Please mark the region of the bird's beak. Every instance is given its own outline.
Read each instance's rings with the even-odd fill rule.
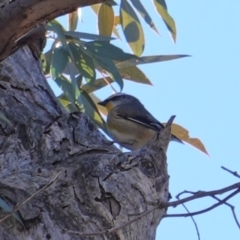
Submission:
[[[103,102],[98,102],[98,104],[102,106],[106,106],[107,101],[106,103],[106,101],[101,101]]]

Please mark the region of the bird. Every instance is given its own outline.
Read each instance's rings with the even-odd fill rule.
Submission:
[[[97,103],[100,105],[106,107],[108,112],[107,119],[106,123],[108,132],[111,138],[117,143],[121,145],[121,146],[130,150],[135,150],[139,149],[145,145],[156,133],[161,131],[164,127],[159,121],[152,116],[152,115],[137,98],[131,95],[123,93],[115,93],[103,101]],[[171,141],[175,141],[180,143],[184,143],[172,133],[171,137]]]

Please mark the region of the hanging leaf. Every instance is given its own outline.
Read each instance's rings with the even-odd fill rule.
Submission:
[[[147,11],[142,4],[140,0],[131,0],[132,5],[133,5],[145,21],[158,35],[159,33],[151,17]]]
[[[95,79],[96,76],[94,63],[92,58],[80,47],[75,44],[76,43],[70,42],[68,45],[70,50],[72,54],[73,59],[72,59],[79,71],[86,80],[88,82],[93,83]]]
[[[64,47],[62,46],[59,47],[54,49],[52,54],[52,58],[50,72],[52,78],[54,79],[59,77],[62,73],[66,67],[66,66],[68,62],[68,54]]]
[[[138,67],[134,66],[129,66],[131,67],[119,68],[118,70],[123,78],[129,80],[139,83],[145,84],[152,85],[152,84],[148,78],[146,76]]]
[[[106,131],[106,127],[105,122],[102,117],[96,105],[92,99],[88,94],[87,92],[82,89],[81,90],[81,102],[83,103],[86,114],[95,122],[98,126]]]
[[[63,106],[69,113],[77,111],[77,109],[75,105],[76,104],[72,104],[65,95],[64,93],[62,94],[59,96],[58,95],[58,99]]]
[[[79,20],[78,17],[78,10],[77,10],[73,12],[69,14],[68,13],[68,18],[69,30],[71,31],[75,31],[77,27],[78,21]]]
[[[189,134],[188,130],[187,130],[181,126],[173,123],[171,127],[172,133],[180,139],[188,143],[199,150],[208,155],[209,155],[205,147],[201,141],[199,139],[195,138],[191,138],[189,135]]]
[[[123,61],[131,59],[139,59],[138,57],[132,54],[126,53],[121,49],[107,42],[101,41],[96,41],[92,42],[88,42],[84,44],[87,50],[97,57],[99,56],[103,58],[106,58],[118,61]]]
[[[91,5],[92,10],[94,11],[96,15],[98,15],[99,9],[101,5],[102,4],[93,4],[95,5]],[[114,25],[112,32],[113,30],[113,32],[120,40],[120,36],[115,26]],[[100,40],[99,38],[98,40]]]
[[[152,83],[150,81],[140,69],[135,66],[131,66],[126,68],[118,69],[122,77],[122,78],[136,82],[144,84],[152,85]],[[94,92],[101,89],[102,88],[107,86],[113,82],[115,81],[110,78],[111,77],[107,77],[103,78],[95,79],[94,84],[88,84],[88,83],[82,86],[82,90],[83,89],[88,93]]]
[[[102,3],[99,10],[98,15],[98,26],[99,34],[103,36],[111,36],[113,30],[114,22],[114,12],[112,6],[109,5],[105,3]]]
[[[116,63],[116,66],[119,68],[127,67],[132,66],[134,66],[142,64],[152,63],[166,61],[173,60],[186,57],[189,57],[189,55],[157,55],[153,56],[149,56],[141,57],[137,60],[136,59],[132,59],[121,62]]]
[[[177,32],[174,20],[169,14],[167,10],[167,6],[165,2],[165,0],[153,0],[155,6],[158,12],[162,18],[164,22],[171,34],[174,41],[175,43],[176,41],[176,36]]]
[[[96,64],[98,65],[107,72],[112,79],[117,82],[120,87],[120,91],[122,91],[124,83],[123,84],[123,80],[115,65],[111,59],[102,58],[100,57],[96,57],[95,60]]]
[[[65,35],[65,30],[60,23],[56,20],[54,20],[50,21],[47,25],[46,28],[48,31],[52,31],[56,33],[58,36],[58,37],[62,43],[64,45],[68,44],[67,43]]]
[[[55,81],[57,84],[62,90],[66,98],[72,105],[73,106],[75,106],[75,101],[75,96],[74,89],[72,84],[68,79],[63,76],[61,76],[57,78],[56,77]],[[76,107],[75,107],[75,111],[77,110]]]
[[[91,93],[96,91],[104,87],[113,82],[115,81],[113,80],[109,77],[104,77],[106,78],[100,78],[95,80],[93,85],[88,83],[83,85],[81,88],[88,93]]]
[[[93,40],[104,41],[108,41],[116,39],[112,37],[102,36],[94,34],[85,33],[79,32],[66,31],[65,34],[65,35],[73,38],[77,38],[80,39],[80,38]]]
[[[125,37],[130,47],[135,55],[140,56],[143,52],[145,43],[143,30],[139,20],[136,14],[131,6],[127,1],[128,0],[123,0],[121,1],[120,10],[120,20]]]

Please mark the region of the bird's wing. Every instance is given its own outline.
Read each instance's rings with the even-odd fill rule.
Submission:
[[[143,117],[141,117],[137,116],[133,118],[134,117],[127,117],[125,118],[131,121],[135,122],[142,125],[155,131],[159,131],[163,128],[165,127],[151,115],[147,115]]]
[[[163,128],[165,127],[155,118],[142,106],[140,106],[144,109],[138,109],[138,110],[130,108],[129,106],[125,106],[123,109],[123,107],[119,108],[117,112],[117,116],[139,124],[158,132],[159,131]],[[138,113],[143,112],[146,114],[143,116]]]

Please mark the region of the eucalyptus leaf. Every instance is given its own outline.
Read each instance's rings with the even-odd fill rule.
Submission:
[[[69,30],[71,31],[75,31],[77,27],[78,21],[79,20],[78,17],[78,10],[77,10],[73,12],[68,14],[68,18]]]
[[[95,34],[84,33],[82,32],[65,31],[65,35],[70,37],[75,38],[82,39],[80,38],[93,40],[106,41],[110,41],[116,39],[116,38],[104,36],[99,35]]]
[[[143,52],[145,44],[144,33],[140,22],[135,12],[127,0],[123,0],[121,1],[120,10],[120,20],[121,24],[126,40],[128,43],[134,54],[138,56],[141,56]]]
[[[46,29],[50,31],[52,31],[56,33],[57,33],[58,37],[62,43],[64,45],[68,44],[67,43],[65,35],[65,30],[62,26],[58,21],[54,19],[54,20],[51,21],[47,24]]]
[[[96,105],[93,101],[91,97],[89,96],[87,92],[82,89],[81,90],[81,102],[83,103],[86,114],[101,128],[106,130],[106,127],[105,122],[102,117]]]
[[[62,90],[68,101],[74,106],[75,104],[75,94],[73,86],[70,80],[69,80],[65,77],[63,76],[61,76],[57,78],[56,77],[55,81],[57,84]],[[77,108],[76,109],[77,111]]]
[[[52,55],[51,65],[50,70],[51,77],[54,79],[59,77],[62,73],[66,67],[68,62],[68,53],[63,46],[59,46],[61,47],[54,48]]]
[[[141,60],[138,60],[132,59],[125,61],[116,63],[116,65],[118,68],[122,68],[127,67],[134,66],[142,64],[152,63],[166,61],[173,60],[186,57],[189,57],[189,55],[183,55],[179,54],[181,55],[161,55],[147,56],[138,58]]]
[[[164,22],[171,34],[174,41],[175,43],[176,41],[176,39],[177,31],[174,19],[172,18],[168,12],[167,7],[165,0],[153,0],[155,6],[158,12],[161,16]]]
[[[75,64],[75,65],[79,71],[86,80],[88,82],[93,83],[96,77],[95,66],[92,57],[87,54],[86,51],[79,46],[72,42],[71,41],[68,45],[73,57],[73,59],[72,59]]]
[[[118,61],[123,61],[131,59],[138,59],[140,58],[132,54],[126,53],[121,49],[107,42],[101,41],[95,41],[93,42],[88,42],[84,44],[87,50],[94,55],[98,57],[107,58]]]
[[[121,92],[122,91],[124,83],[123,84],[123,80],[118,70],[115,65],[111,59],[102,58],[98,57],[96,57],[95,60],[96,64],[98,65],[107,72],[112,79],[117,82],[120,87]]]
[[[157,33],[159,34],[159,33],[151,17],[143,5],[140,0],[130,0],[132,4],[139,13],[143,18],[148,25]]]
[[[114,24],[114,12],[112,6],[109,5],[105,3],[102,3],[99,10],[98,15],[98,26],[99,34],[103,36],[108,36],[110,37],[112,33]]]

